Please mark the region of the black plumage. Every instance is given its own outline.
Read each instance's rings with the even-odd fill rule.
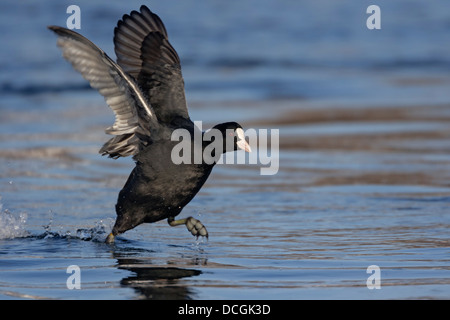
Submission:
[[[62,49],[63,55],[104,98],[115,114],[115,123],[104,132],[115,136],[100,148],[100,153],[113,158],[133,156],[136,165],[119,194],[116,206],[117,219],[112,231],[105,241],[109,243],[114,241],[115,236],[144,223],[149,223],[167,219],[171,226],[184,224],[193,235],[209,236],[206,229],[200,221],[191,217],[178,220],[174,219],[197,193],[206,181],[221,153],[241,149],[250,151],[241,126],[235,122],[228,122],[212,127],[219,131],[223,139],[222,147],[214,149],[213,161],[205,161],[202,156],[204,151],[214,140],[203,142],[199,145],[193,141],[189,150],[191,161],[179,164],[172,160],[174,147],[180,142],[171,140],[173,132],[178,129],[187,130],[193,140],[195,135],[203,135],[190,119],[185,98],[184,84],[179,56],[169,42],[167,32],[160,18],[145,6],[141,6],[140,12],[134,11],[122,17],[114,31],[114,41],[117,63],[90,41],[72,30],[55,26],[48,27],[58,35],[58,46]],[[232,135],[232,145],[225,143],[227,136]],[[194,158],[203,160],[194,162]]]

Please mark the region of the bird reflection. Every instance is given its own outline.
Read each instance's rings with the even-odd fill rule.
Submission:
[[[130,258],[118,258],[117,260],[119,269],[129,270],[135,274],[122,279],[120,283],[124,286],[133,288],[139,296],[138,299],[165,300],[189,300],[195,298],[195,291],[180,279],[201,275],[202,271],[194,269],[188,269],[176,267],[170,267],[152,266],[152,258],[144,258],[140,259]],[[194,264],[206,264],[206,259],[194,259]]]

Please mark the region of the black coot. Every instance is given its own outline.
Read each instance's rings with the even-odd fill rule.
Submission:
[[[208,139],[200,144],[192,142],[190,152],[190,161],[173,161],[173,149],[181,142],[172,140],[172,133],[178,129],[186,129],[193,141],[196,134],[203,135],[189,118],[179,57],[169,42],[166,30],[160,18],[149,10],[146,6],[141,6],[140,12],[134,11],[122,17],[114,31],[114,41],[117,63],[90,41],[72,30],[55,26],[48,27],[58,35],[58,46],[62,49],[63,55],[86,80],[103,95],[107,103],[115,113],[115,123],[104,132],[115,136],[103,145],[99,152],[112,158],[123,157],[133,155],[136,165],[119,195],[116,207],[117,218],[112,231],[106,239],[106,243],[113,243],[115,236],[144,223],[149,223],[167,219],[170,226],[184,224],[194,236],[209,236],[205,227],[200,221],[191,217],[178,220],[174,219],[193,198],[204,184],[221,153],[241,149],[250,151],[241,126],[235,122],[222,123],[214,127],[222,136]],[[211,154],[213,161],[208,161],[202,156],[205,149],[214,150]],[[222,148],[211,148],[211,144],[223,137]],[[226,143],[228,135],[232,136],[232,143]]]

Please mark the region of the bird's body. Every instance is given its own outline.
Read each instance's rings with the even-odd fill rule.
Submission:
[[[180,142],[171,140],[175,130],[182,129],[189,133],[192,140],[189,149],[191,159],[203,159],[203,151],[214,141],[197,143],[193,137],[203,135],[190,119],[184,93],[184,84],[178,55],[169,42],[166,30],[160,18],[149,10],[146,6],[141,6],[140,12],[134,11],[122,17],[114,31],[114,40],[117,62],[113,61],[109,56],[90,41],[76,32],[60,27],[52,26],[48,27],[58,35],[58,46],[63,50],[63,55],[86,80],[103,95],[107,103],[115,113],[116,119],[114,125],[106,129],[106,133],[114,135],[100,150],[102,154],[114,158],[132,156],[137,164],[119,194],[116,206],[117,219],[111,233],[105,241],[113,243],[115,236],[144,223],[150,223],[166,219],[172,227],[184,223],[193,235],[209,236],[206,229],[201,222],[191,217],[179,220],[173,220],[199,191],[207,179],[216,161],[190,161],[180,163],[174,160],[174,147]],[[226,141],[228,135],[235,139],[232,145],[225,144],[213,154],[216,160],[222,153],[239,149],[251,151],[245,140],[242,127],[233,121],[214,126]]]
[[[155,222],[164,219],[173,218],[179,214],[182,210],[193,198],[204,184],[212,170],[214,165],[202,164],[174,164],[171,160],[171,148],[172,144],[156,142],[151,148],[144,149],[136,158],[136,165],[129,177],[124,187],[120,192],[116,206],[116,210],[118,217],[115,227],[117,233],[121,233],[143,222]],[[140,162],[139,158],[148,159],[155,159],[154,161]]]

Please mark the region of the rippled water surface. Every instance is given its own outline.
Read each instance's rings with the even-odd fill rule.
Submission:
[[[140,226],[118,237],[114,246],[102,243],[114,223],[116,197],[134,165],[130,158],[114,160],[99,156],[98,150],[109,137],[102,132],[115,118],[103,101],[62,58],[46,25],[66,23],[66,1],[42,1],[30,3],[3,1],[0,8],[3,46],[0,50],[0,299],[440,299],[450,299],[450,59],[450,13],[443,9],[447,1],[377,1],[382,10],[382,30],[370,31],[365,27],[367,1],[261,1],[245,0],[235,4],[226,2],[169,1],[147,5],[164,19],[172,43],[181,56],[191,119],[204,121],[204,129],[222,121],[238,120],[246,129],[279,129],[279,169],[276,175],[259,175],[263,163],[242,165],[218,165],[202,190],[179,216],[194,216],[207,226],[210,240],[193,238],[184,227],[170,228],[165,221]],[[140,2],[130,1],[125,4],[79,1],[82,12],[82,32],[113,56],[112,29],[123,14],[140,7]],[[81,290],[67,288],[68,266],[77,265],[81,271]],[[380,267],[381,289],[367,289],[368,266]]]

